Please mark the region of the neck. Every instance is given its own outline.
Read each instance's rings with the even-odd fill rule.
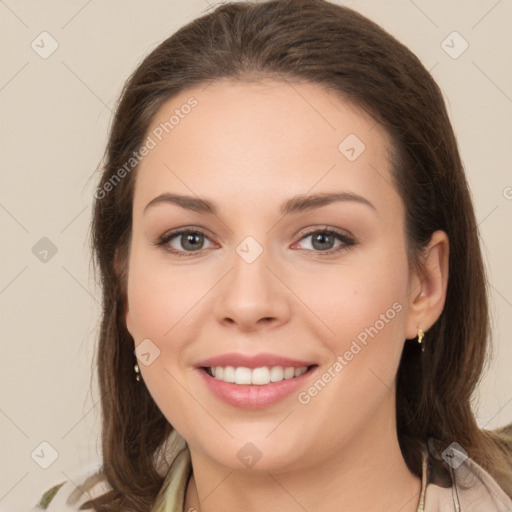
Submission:
[[[266,471],[239,471],[219,466],[191,449],[193,472],[187,490],[184,510],[195,510],[203,512],[233,512],[241,510],[252,512],[271,509],[283,512],[296,512],[306,510],[318,512],[382,512],[392,510],[404,512],[416,512],[421,488],[421,479],[410,472],[403,458],[397,439],[395,421],[374,421],[371,425],[360,431],[337,452],[317,465],[294,471],[274,473]],[[388,409],[386,417],[391,418]]]

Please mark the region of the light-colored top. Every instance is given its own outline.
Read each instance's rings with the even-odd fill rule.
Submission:
[[[429,442],[428,448],[423,452],[422,467],[422,485],[418,503],[417,512],[512,512],[512,500],[503,490],[488,472],[469,458],[454,445],[448,455],[444,450],[444,464],[442,454]],[[99,496],[110,489],[101,473],[97,471],[82,479],[83,485],[74,480],[58,485],[48,491],[34,511],[47,510],[47,512],[77,512],[80,506],[91,498]],[[184,507],[184,502],[187,485],[192,472],[190,453],[186,443],[183,443],[168,471],[163,484],[151,512],[187,512]],[[88,488],[87,495],[77,488],[77,484],[81,489]]]

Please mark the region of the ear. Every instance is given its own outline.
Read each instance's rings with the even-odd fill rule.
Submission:
[[[121,254],[119,247],[115,250],[114,263],[114,270],[116,274],[118,279],[122,284],[123,280],[126,284],[123,288],[122,292],[123,296],[123,313],[125,317],[125,322],[128,332],[133,336],[131,328],[131,317],[129,311],[129,307],[127,295],[127,281],[128,275],[127,269],[123,267]]]
[[[411,272],[410,281],[409,296],[405,335],[408,340],[417,337],[419,327],[426,332],[437,320],[441,314],[444,307],[448,282],[449,264],[449,240],[447,234],[443,231],[437,231],[432,234],[431,239],[422,256],[422,268]]]

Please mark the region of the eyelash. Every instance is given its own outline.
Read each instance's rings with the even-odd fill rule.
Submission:
[[[357,243],[355,239],[334,228],[327,227],[323,228],[319,228],[300,234],[300,238],[297,243],[312,235],[320,233],[322,234],[333,235],[344,244],[337,248],[326,251],[306,250],[308,252],[323,255],[329,255],[341,252],[348,249]],[[179,257],[193,257],[203,252],[205,250],[191,251],[177,251],[166,246],[172,239],[184,234],[201,234],[208,238],[208,236],[204,230],[200,228],[195,228],[188,227],[184,228],[181,228],[165,234],[160,237],[154,245],[155,245],[170,253]]]

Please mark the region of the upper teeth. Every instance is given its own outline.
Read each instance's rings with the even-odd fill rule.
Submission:
[[[289,379],[300,376],[306,372],[308,368],[307,366],[295,368],[296,367],[284,367],[280,366],[270,367],[262,367],[251,369],[246,367],[220,366],[208,368],[216,379],[231,383],[242,384],[265,385],[271,382],[278,382],[285,379]]]

